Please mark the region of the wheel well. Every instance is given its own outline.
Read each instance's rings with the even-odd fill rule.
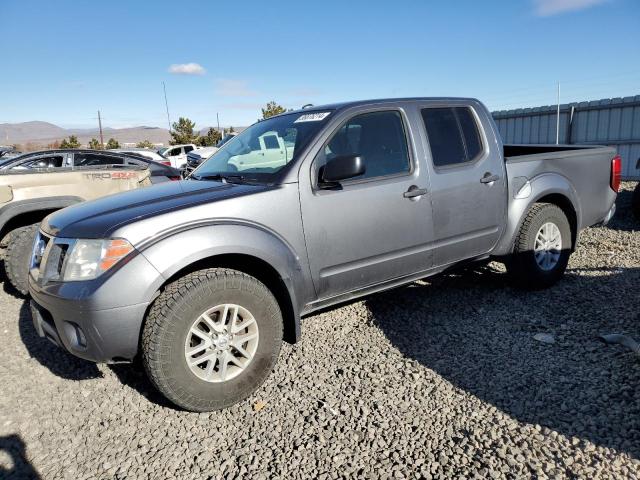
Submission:
[[[41,222],[46,216],[58,210],[57,208],[55,209],[49,209],[32,211],[21,213],[11,218],[0,230],[0,240],[4,239],[5,236],[14,229],[30,225]]]
[[[572,240],[572,250],[576,248],[576,243],[578,227],[577,222],[577,214],[571,201],[565,196],[561,194],[549,194],[537,200],[536,203],[549,203],[555,205],[561,209],[566,216],[570,224]]]
[[[162,286],[160,290],[177,279],[195,271],[210,268],[228,268],[240,271],[252,276],[262,282],[274,295],[280,307],[283,317],[283,339],[287,342],[292,344],[297,341],[296,328],[297,319],[288,289],[278,272],[268,263],[256,257],[242,254],[224,254],[203,259],[188,265],[171,276]]]

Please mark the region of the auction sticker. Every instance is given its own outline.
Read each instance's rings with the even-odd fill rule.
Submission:
[[[315,113],[310,113],[301,115],[299,118],[294,121],[294,123],[307,122],[320,121],[326,118],[332,112],[313,112]]]

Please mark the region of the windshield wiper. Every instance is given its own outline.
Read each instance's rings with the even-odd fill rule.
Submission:
[[[226,183],[233,183],[242,182],[245,178],[243,175],[230,173],[231,174],[227,174],[217,173],[218,174],[202,175],[192,175],[191,178],[198,180],[220,180]]]

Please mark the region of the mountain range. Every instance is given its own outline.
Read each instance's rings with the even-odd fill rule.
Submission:
[[[46,145],[62,139],[71,135],[76,135],[81,144],[87,144],[91,138],[99,139],[99,128],[77,129],[66,129],[50,123],[41,121],[31,121],[29,122],[0,124],[0,144],[7,145],[18,144],[22,145],[31,144]],[[108,127],[103,128],[103,135],[105,143],[110,137],[116,139],[120,144],[127,143],[135,143],[146,140],[156,144],[168,144],[170,137],[168,130],[156,127],[139,126],[135,127],[117,129]]]

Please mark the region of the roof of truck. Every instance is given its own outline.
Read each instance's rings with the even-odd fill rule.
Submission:
[[[467,97],[406,97],[402,98],[389,98],[377,99],[361,100],[345,102],[340,102],[322,105],[315,105],[285,113],[295,113],[321,111],[332,110],[341,110],[352,107],[357,106],[379,104],[404,102],[439,101],[445,102],[450,101],[459,101],[478,102],[478,99]]]
[[[43,154],[68,153],[92,153],[107,154],[112,153],[117,154],[123,152],[118,152],[114,150],[106,150],[84,149],[62,149],[48,149],[29,152],[25,152],[20,155],[22,157],[38,155]]]

